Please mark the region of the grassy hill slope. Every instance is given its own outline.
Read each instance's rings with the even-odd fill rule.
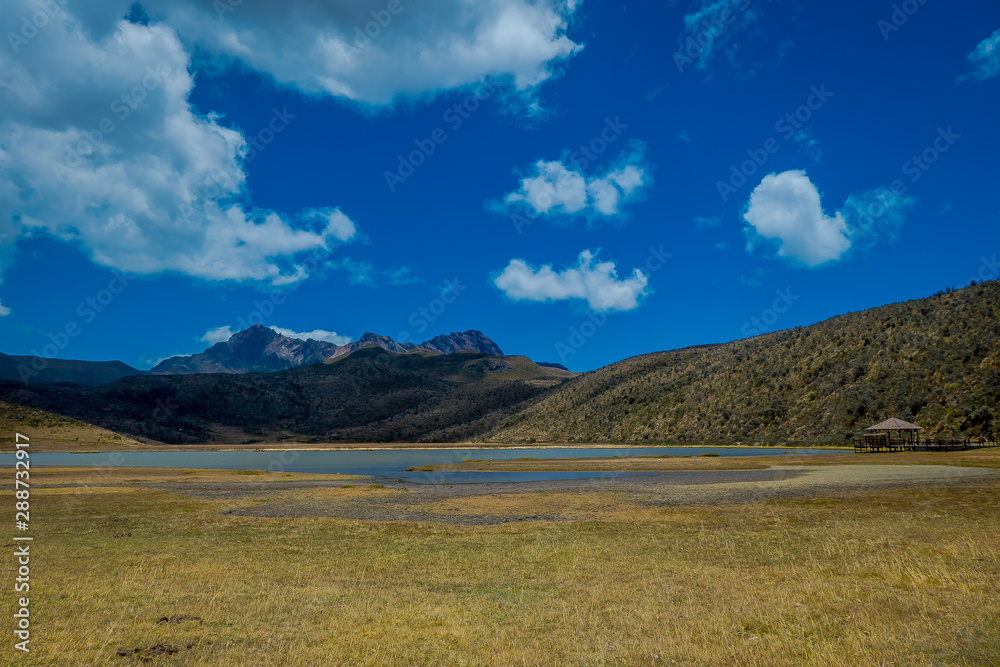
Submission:
[[[865,427],[894,415],[927,428],[926,433],[977,435],[1000,430],[996,419],[1000,401],[1000,282],[993,281],[917,300],[844,315],[815,324],[726,344],[640,355],[579,376],[541,399],[535,400],[481,437],[490,442],[632,442],[697,441],[702,442],[803,441],[841,443],[860,434]]]
[[[85,422],[51,412],[12,403],[0,401],[0,452],[14,452],[15,434],[19,432],[29,436],[32,444],[32,451],[79,451],[99,449],[111,445],[125,447],[140,444],[133,439]]]

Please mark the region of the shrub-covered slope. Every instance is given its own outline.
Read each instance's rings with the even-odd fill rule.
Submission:
[[[725,344],[640,355],[580,376],[514,414],[482,437],[492,442],[647,442],[670,441],[733,442],[805,440],[838,443],[859,435],[864,428],[893,415],[925,426],[925,434],[979,435],[1000,430],[996,420],[1000,395],[1000,282],[993,281],[917,300],[844,315],[812,325]]]

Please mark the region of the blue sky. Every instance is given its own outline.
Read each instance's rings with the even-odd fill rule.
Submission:
[[[455,330],[481,329],[509,353],[588,370],[640,353],[745,337],[1000,276],[1000,203],[997,108],[1000,97],[1000,5],[994,2],[817,3],[734,0],[626,4],[545,0],[443,1],[430,8],[400,0],[343,3],[181,2],[12,1],[0,8],[0,346],[4,353],[122,361],[143,369],[172,354],[196,351],[252,322],[342,342],[372,331],[415,342]]]

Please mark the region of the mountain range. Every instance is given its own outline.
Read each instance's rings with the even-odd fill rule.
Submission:
[[[200,354],[168,360],[175,371],[131,375],[100,386],[0,381],[0,403],[66,416],[151,441],[172,443],[278,441],[467,441],[509,443],[555,442],[644,444],[675,443],[845,443],[875,423],[894,416],[924,426],[924,435],[996,435],[1000,427],[1000,281],[991,281],[925,298],[833,317],[819,323],[731,342],[639,355],[581,375],[507,355],[478,331],[453,334],[413,346],[369,333],[348,347],[286,338],[262,327],[242,332]],[[71,361],[53,365],[53,374],[79,371]],[[119,366],[101,366],[102,373],[122,372]],[[214,369],[214,373],[190,373],[201,366]],[[268,364],[294,367],[264,371]],[[0,358],[8,366],[19,358]]]
[[[405,342],[397,342],[387,336],[366,332],[359,340],[342,345],[313,339],[303,340],[286,336],[262,325],[256,324],[231,336],[227,341],[219,342],[200,354],[173,357],[163,360],[151,369],[150,373],[159,374],[230,373],[271,372],[327,361],[363,348],[376,347],[395,353],[404,353],[414,350],[426,350],[442,354],[469,351],[499,356],[504,356],[500,347],[480,331],[472,330],[437,336],[419,345]]]
[[[450,354],[461,351],[504,356],[500,347],[482,332],[476,330],[440,335],[419,344],[395,341],[387,336],[366,332],[359,340],[342,345],[313,339],[304,340],[283,335],[269,328],[257,324],[234,334],[226,341],[217,343],[199,354],[171,357],[160,362],[149,371],[142,371],[120,361],[95,362],[0,354],[0,379],[14,380],[26,383],[76,383],[90,385],[102,385],[127,376],[176,374],[272,372],[327,361],[363,348],[378,347],[394,353],[404,353],[414,350],[423,350],[443,354]],[[559,364],[544,364],[553,367],[566,369]]]
[[[32,384],[0,380],[0,401],[63,415],[148,441],[175,444],[208,442],[309,441],[442,441],[466,439],[488,429],[520,405],[575,376],[568,371],[538,366],[525,357],[492,355],[462,351],[446,354],[420,348],[397,353],[372,344],[321,363],[272,372],[134,375],[98,387],[75,384]]]

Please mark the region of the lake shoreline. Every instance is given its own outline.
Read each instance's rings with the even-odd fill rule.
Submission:
[[[810,450],[853,451],[853,446],[815,445],[776,445],[742,444],[717,445],[645,444],[641,445],[589,443],[583,444],[566,443],[548,444],[440,443],[365,443],[333,445],[329,443],[275,443],[231,444],[217,443],[182,445],[126,444],[115,444],[94,448],[91,444],[77,450],[64,446],[45,450],[45,437],[41,435],[31,437],[40,444],[39,450],[62,453],[97,454],[121,452],[189,452],[196,451],[219,452],[281,452],[336,451],[451,450],[468,450],[472,451],[497,449],[512,450],[541,449],[551,450],[568,449],[619,449],[623,450],[669,448],[679,449],[702,448],[756,448],[774,450]]]

